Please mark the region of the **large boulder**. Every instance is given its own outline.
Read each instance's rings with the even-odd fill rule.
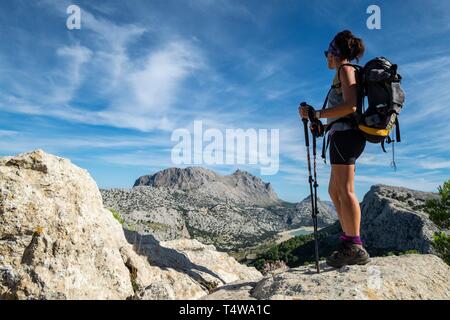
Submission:
[[[15,156],[0,158],[0,299],[124,299],[128,298],[147,299],[195,299],[206,295],[211,288],[201,278],[184,272],[184,268],[177,268],[173,265],[162,268],[151,261],[152,252],[148,251],[143,255],[137,254],[125,237],[122,227],[118,221],[114,219],[110,211],[103,208],[101,195],[95,183],[87,171],[75,166],[68,160],[47,154],[40,150]],[[249,275],[239,269],[237,277],[222,275],[220,285],[228,281],[244,278]],[[182,256],[184,247],[172,249]],[[223,260],[218,260],[216,264],[223,263]],[[157,241],[153,248],[158,249]],[[213,267],[214,263],[209,262],[209,266]]]
[[[361,228],[361,232],[365,245],[373,252],[402,251],[415,250],[422,253],[433,253],[432,243],[435,233],[440,230],[430,219],[428,214],[423,211],[424,205],[427,199],[439,197],[436,193],[418,191],[406,188],[383,185],[374,185],[365,196],[361,204],[362,219]]]
[[[4,271],[0,284],[0,297],[26,299],[124,299],[134,294],[130,279],[130,274],[118,249],[126,244],[121,227],[108,211],[103,209],[102,200],[96,185],[87,172],[71,164],[68,160],[48,155],[41,151],[37,151],[13,157],[0,158],[0,269]]]
[[[273,275],[267,276],[258,282],[239,281],[220,288],[211,294],[202,298],[210,300],[237,299],[250,299],[323,300],[327,299],[348,300],[385,300],[400,299],[404,300],[411,299],[441,299],[450,300],[450,267],[435,255],[423,255],[413,254],[411,255],[381,257],[373,258],[369,264],[362,266],[349,266],[338,269],[329,268],[325,263],[320,264],[323,271],[319,274],[315,273],[314,266],[306,266],[295,268]]]

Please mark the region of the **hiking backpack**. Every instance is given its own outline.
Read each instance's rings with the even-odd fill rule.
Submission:
[[[400,83],[402,78],[397,71],[397,65],[392,63],[387,59],[383,57],[377,57],[366,63],[364,67],[353,64],[344,64],[340,67],[347,65],[354,67],[356,71],[356,80],[358,84],[357,105],[357,111],[350,115],[337,120],[328,125],[327,132],[334,123],[346,121],[361,131],[368,142],[375,143],[381,143],[382,150],[386,153],[385,146],[385,142],[388,144],[395,141],[390,137],[390,133],[395,125],[396,142],[401,142],[399,122],[399,115],[404,103],[405,95]],[[326,97],[322,110],[326,108],[331,89],[336,88],[336,86],[332,86]],[[324,143],[322,153],[324,160],[326,149],[324,136]],[[394,157],[394,146],[392,166],[396,169]],[[364,103],[367,96],[367,109],[364,108]]]
[[[372,60],[367,63],[362,70],[362,74],[358,75],[362,84],[360,88],[362,99],[367,95],[368,109],[361,113],[358,126],[365,136],[367,141],[374,143],[383,143],[386,139],[390,144],[391,140],[389,134],[395,124],[396,130],[396,140],[400,143],[400,131],[398,117],[404,104],[405,96],[400,84],[402,77],[397,71],[397,65],[392,63],[384,57],[380,57]],[[361,100],[361,107],[364,107],[364,100]]]

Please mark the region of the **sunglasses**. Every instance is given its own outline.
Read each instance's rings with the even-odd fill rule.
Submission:
[[[339,51],[333,44],[333,42],[329,44],[329,46],[328,50],[324,51],[324,54],[326,58],[328,58],[328,54],[330,53],[334,56],[339,56]]]

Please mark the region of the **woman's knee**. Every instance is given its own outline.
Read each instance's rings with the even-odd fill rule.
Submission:
[[[342,188],[338,190],[337,193],[339,197],[339,198],[344,199],[350,199],[354,197],[355,195],[355,191],[349,188]]]

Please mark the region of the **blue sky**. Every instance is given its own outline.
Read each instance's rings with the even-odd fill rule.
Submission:
[[[0,2],[0,155],[11,155],[40,148],[50,153],[69,158],[76,164],[87,169],[101,187],[130,187],[136,178],[172,166],[170,152],[175,143],[169,139],[174,128],[191,128],[194,120],[202,120],[206,128],[271,128],[280,129],[280,168],[278,174],[261,178],[271,182],[281,199],[298,202],[308,194],[306,159],[302,128],[297,115],[298,102],[305,101],[320,107],[334,73],[327,69],[323,53],[334,34],[347,28],[365,40],[367,51],[362,63],[375,56],[384,55],[399,64],[407,99],[401,117],[402,143],[396,145],[397,172],[390,169],[391,153],[382,154],[378,145],[368,144],[357,165],[356,190],[360,201],[372,184],[382,183],[432,191],[450,176],[450,110],[450,3],[446,1],[276,1],[227,1],[223,0],[161,1],[35,1],[16,0]],[[381,7],[382,30],[370,30],[366,28],[367,6],[377,4]],[[81,6],[81,30],[68,30],[66,9],[71,3]],[[328,200],[327,188],[330,167],[318,161],[320,197]],[[209,167],[223,174],[231,173],[238,167],[259,175],[260,167],[256,165],[221,165]]]

